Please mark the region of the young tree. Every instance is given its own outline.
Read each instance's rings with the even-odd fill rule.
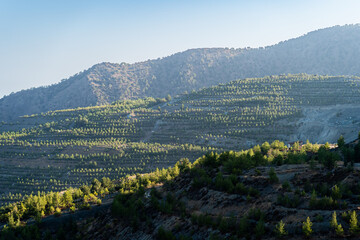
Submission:
[[[169,93],[166,97],[166,101],[169,101],[167,102],[171,101],[172,98],[170,94]]]
[[[61,201],[60,194],[57,192],[56,191],[53,195],[53,199],[52,199],[54,207],[59,207],[61,203]]]
[[[303,232],[306,237],[309,237],[312,233],[313,232],[312,227],[313,223],[311,222],[309,217],[308,216],[305,222],[303,222],[302,229]]]
[[[342,194],[340,188],[336,185],[335,185],[332,190],[332,191],[331,195],[334,200],[338,200],[342,198]]]
[[[270,149],[271,148],[269,143],[268,142],[264,142],[261,146],[261,150],[263,154],[267,154],[267,153]]]
[[[65,191],[62,197],[63,204],[65,207],[69,207],[73,205],[73,199],[72,194],[70,190],[66,190],[68,191]]]
[[[92,182],[92,186],[91,191],[93,192],[97,192],[99,191],[101,187],[101,183],[98,179],[94,178]]]
[[[336,211],[334,211],[332,215],[332,218],[330,224],[332,228],[336,229],[337,225],[338,227],[337,218]]]
[[[343,136],[341,135],[337,141],[338,146],[340,149],[344,147],[345,145],[345,141]]]
[[[339,236],[343,236],[344,235],[344,231],[342,225],[340,224],[338,224],[335,229],[336,234]]]
[[[9,227],[13,228],[14,227],[16,226],[16,223],[14,219],[13,214],[14,213],[10,212],[8,214],[8,223]]]
[[[259,239],[265,234],[265,227],[264,220],[261,218],[257,223],[255,228],[256,238]]]
[[[350,216],[349,227],[350,225],[349,231],[353,234],[357,233],[359,229],[358,225],[358,221],[356,212],[354,211],[353,210]]]
[[[275,230],[275,235],[276,233],[277,237],[281,238],[287,235],[287,231],[285,229],[285,223],[281,220],[276,226],[274,232]]]
[[[269,178],[271,183],[278,183],[279,181],[279,180],[274,169],[274,168],[271,167],[269,171]]]

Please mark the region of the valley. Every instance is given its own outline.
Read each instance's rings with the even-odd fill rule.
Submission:
[[[339,236],[355,236],[348,218],[357,205],[360,191],[357,182],[359,174],[356,165],[360,160],[358,137],[359,124],[360,78],[345,76],[324,76],[303,74],[283,75],[242,79],[172,97],[129,100],[120,100],[108,105],[59,110],[24,116],[15,122],[1,124],[0,145],[0,218],[2,230],[0,237],[5,237],[13,231],[20,236],[34,236],[40,229],[43,238],[54,237],[70,238],[75,235],[80,239],[130,239],[143,238],[176,239],[246,237],[254,235],[258,238],[270,239],[276,235],[275,230],[281,220],[287,224],[282,234],[295,239],[303,237],[302,223],[308,216],[311,222],[311,234],[326,239]],[[341,233],[331,230],[328,224],[335,210],[341,213]],[[334,186],[340,189],[340,196],[333,192]],[[6,221],[11,227],[9,231],[5,226]]]
[[[360,44],[359,1],[63,1],[40,1],[10,1],[0,2],[0,173],[0,240],[247,240],[304,239],[311,240],[360,239]]]

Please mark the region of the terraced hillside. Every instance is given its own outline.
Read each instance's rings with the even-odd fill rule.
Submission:
[[[151,129],[158,111],[145,107],[158,102],[153,98],[146,101],[129,101],[105,107],[91,108],[79,110],[60,111],[32,117],[42,121],[50,121],[36,127],[18,132],[4,132],[1,136],[0,157],[0,172],[2,179],[0,186],[2,193],[8,192],[25,194],[34,191],[58,191],[71,186],[78,186],[89,183],[95,178],[107,177],[114,179],[137,173],[148,172],[157,168],[167,167],[180,158],[185,157],[194,158],[216,148],[196,146],[189,144],[174,144],[144,143],[140,141],[144,134]],[[3,202],[20,199],[21,195],[6,194],[1,197]],[[140,119],[132,119],[128,117],[130,111],[134,111]],[[131,110],[132,106],[135,102],[136,109]],[[162,105],[164,100],[159,100]]]
[[[356,139],[360,126],[360,77],[335,77],[298,74],[239,80],[183,95],[173,99],[158,99],[150,98],[139,100],[129,100],[116,102],[111,105],[54,111],[36,115],[26,116],[16,123],[1,125],[2,133],[0,137],[0,185],[3,203],[20,198],[19,193],[23,195],[32,191],[62,190],[70,186],[78,186],[90,181],[94,178],[109,177],[113,179],[130,174],[145,172],[172,165],[181,158],[187,157],[192,161],[209,151],[237,150],[258,144],[265,141],[282,140],[287,143],[300,140],[304,141],[308,138],[313,142],[335,142],[339,135],[343,134],[347,140]],[[15,131],[3,131],[11,129]]]

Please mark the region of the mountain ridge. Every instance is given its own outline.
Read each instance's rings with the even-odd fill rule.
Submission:
[[[11,121],[22,115],[44,112],[52,110],[91,106],[108,104],[117,100],[147,97],[164,97],[168,94],[174,95],[242,78],[255,77],[292,73],[303,73],[325,75],[360,75],[360,25],[351,25],[339,26],[313,31],[300,37],[287,40],[271,46],[256,48],[201,48],[191,49],[165,57],[132,64],[122,63],[99,63],[59,83],[46,87],[42,87],[25,90],[3,97],[0,101],[0,120]]]

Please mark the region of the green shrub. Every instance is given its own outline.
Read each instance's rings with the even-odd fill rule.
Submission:
[[[264,219],[265,217],[265,215],[260,209],[256,208],[251,208],[249,212],[248,213],[247,218],[250,219],[257,221],[261,220],[259,219]]]
[[[73,213],[76,211],[76,207],[75,206],[71,206],[73,207],[70,207],[70,212]]]
[[[157,239],[162,240],[176,240],[176,239],[172,232],[170,231],[165,230],[162,226],[160,226],[157,233]]]
[[[342,193],[340,188],[336,185],[335,185],[332,190],[331,195],[334,200],[338,200],[342,198]]]
[[[58,206],[55,210],[55,214],[54,212],[55,216],[60,216],[61,214],[61,210]]]
[[[296,195],[295,195],[291,197],[290,196],[285,194],[280,194],[282,195],[278,195],[277,199],[277,203],[282,206],[290,208],[295,208],[299,206],[300,202],[300,198]]]
[[[269,179],[271,183],[278,183],[279,181],[279,180],[273,167],[271,167],[269,171]]]
[[[265,224],[263,219],[261,218],[257,223],[255,229],[255,236],[258,240],[259,239],[265,234]]]
[[[249,234],[248,227],[249,227],[248,218],[245,216],[244,216],[240,219],[237,229],[237,234],[241,237],[245,236],[248,232]]]
[[[285,181],[282,185],[283,190],[287,192],[290,192],[291,191],[291,187],[289,182],[287,181]]]

